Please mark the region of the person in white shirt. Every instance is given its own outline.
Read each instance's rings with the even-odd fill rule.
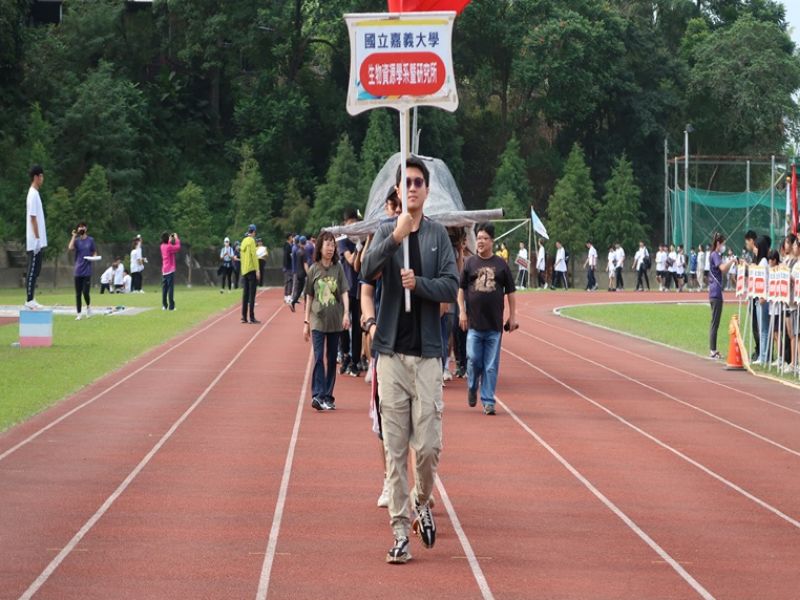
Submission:
[[[39,192],[44,180],[44,171],[40,165],[33,165],[29,171],[31,182],[26,201],[27,206],[26,213],[26,246],[28,261],[26,276],[26,297],[25,308],[30,309],[37,309],[42,307],[35,299],[36,282],[40,273],[44,255],[42,250],[48,246],[44,210]]]
[[[117,293],[122,293],[124,285],[124,277],[125,271],[122,259],[118,257],[115,261],[117,265],[114,274],[114,291]]]
[[[666,261],[667,271],[667,275],[665,279],[665,287],[666,291],[669,291],[672,283],[674,281],[677,288],[677,281],[675,275],[675,264],[677,260],[677,254],[674,245],[670,245]]]
[[[699,244],[697,250],[697,282],[699,291],[703,291],[705,284],[705,280],[704,276],[705,274],[706,254],[704,250],[704,246],[701,244]]]
[[[624,250],[620,244],[616,242],[615,246],[616,258],[616,289],[619,290],[624,291],[624,287],[623,274],[625,257],[626,257]]]
[[[647,287],[647,291],[650,291],[649,277],[648,274],[650,256],[645,244],[645,242],[640,240],[638,249],[634,256],[633,269],[637,274],[636,291],[645,291],[645,282]]]
[[[564,289],[568,289],[567,276],[567,272],[566,253],[564,248],[559,241],[556,241],[556,255],[555,259],[552,286],[553,289],[560,287],[563,283]]]
[[[525,289],[528,284],[528,253],[524,242],[519,242],[519,250],[515,261],[518,267],[516,286],[517,289]]]
[[[608,248],[607,262],[608,284],[608,292],[616,291],[616,259],[617,253],[613,244]]]
[[[663,292],[665,289],[667,274],[667,254],[665,245],[660,245],[656,257],[656,266],[657,280],[659,284],[659,290]]]
[[[142,240],[141,235],[137,235],[133,240],[132,245],[132,249],[130,253],[130,275],[132,280],[131,289],[132,293],[143,293],[142,284],[142,274],[146,260],[143,258],[142,251]]]
[[[584,266],[587,271],[587,284],[586,291],[595,291],[597,287],[596,279],[595,275],[597,264],[598,255],[596,250],[591,242],[587,240],[586,245],[588,251]]]
[[[539,239],[539,243],[536,257],[536,264],[538,284],[540,288],[547,289],[548,285],[546,279],[546,252],[543,240]]]
[[[132,289],[132,278],[130,274],[125,269],[123,277],[122,293],[131,293]]]
[[[707,244],[705,247],[705,256],[706,258],[704,266],[704,271],[703,280],[706,286],[708,286],[709,279],[710,275],[710,248]],[[698,270],[698,277],[700,277],[700,273]]]
[[[115,260],[112,265],[108,267],[100,277],[100,294],[104,294],[106,291],[113,292],[112,287],[117,266],[117,261]]]
[[[686,255],[685,257],[683,246],[679,244],[677,251],[675,263],[675,281],[678,292],[682,292],[686,281]]]

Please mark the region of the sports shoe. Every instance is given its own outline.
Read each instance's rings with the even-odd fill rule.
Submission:
[[[721,354],[717,351],[710,351],[709,358],[713,360],[716,360],[721,359]]]
[[[494,415],[496,414],[495,407],[494,403],[484,403],[483,406],[483,413],[486,415]]]
[[[29,300],[31,301],[26,301],[24,305],[26,309],[32,310],[36,310],[38,307],[38,303],[34,300]]]
[[[422,505],[416,504],[415,511],[417,515],[412,524],[412,528],[419,537],[424,546],[429,549],[433,547],[435,543],[436,533],[435,523],[433,517],[429,504]]]
[[[250,324],[261,324],[261,321],[257,319],[252,319],[248,322],[250,322]]]
[[[386,558],[386,562],[392,564],[404,564],[409,561],[412,557],[409,551],[409,541],[408,537],[398,537],[400,538],[395,538],[394,545],[388,552]]]
[[[74,320],[78,321],[82,320],[83,316],[83,313],[77,313],[76,319]]]
[[[312,407],[317,410],[323,411],[327,410],[331,410],[331,408],[325,400],[318,397],[312,397]]]
[[[87,306],[86,309],[86,318],[90,318],[92,315],[92,311],[90,306]]]
[[[346,374],[352,377],[358,377],[360,376],[360,372],[358,367],[355,363],[351,363],[351,364],[348,369],[347,368]]]
[[[389,487],[389,483],[387,479],[384,479],[382,491],[377,501],[377,507],[382,508],[388,508],[389,504],[389,494],[390,496]]]
[[[457,378],[464,378],[466,374],[466,368],[461,366],[458,366],[456,370],[455,375]]]
[[[292,300],[289,304],[290,311],[294,313],[295,311],[295,304]]]
[[[468,405],[471,407],[475,407],[477,403],[477,391],[478,390],[468,389]]]
[[[339,374],[345,374],[349,370],[350,362],[350,358],[348,354],[343,354],[340,363],[339,370]]]
[[[449,369],[445,369],[443,372],[443,380],[446,381],[451,381],[453,378],[453,376]]]
[[[324,403],[328,406],[328,410],[336,410],[335,399],[333,396],[330,396],[324,399]]]

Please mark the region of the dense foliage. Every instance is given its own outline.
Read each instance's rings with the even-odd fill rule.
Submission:
[[[260,232],[275,244],[286,230],[310,231],[339,219],[346,206],[364,207],[372,176],[397,145],[397,117],[384,109],[352,118],[344,111],[350,50],[342,13],[386,10],[380,0],[235,0],[155,0],[152,5],[113,0],[71,0],[65,3],[62,24],[45,26],[34,24],[29,0],[0,0],[0,240],[22,240],[28,165],[43,162],[47,174],[43,194],[49,217],[62,228],[73,219],[86,219],[98,239],[123,240],[140,231],[152,239],[178,221],[202,223],[211,231],[186,242],[204,245],[229,234],[240,238],[247,223],[257,222]],[[454,51],[461,104],[454,116],[432,108],[420,110],[421,154],[439,156],[449,164],[469,208],[505,205],[511,214],[524,216],[530,204],[553,221],[547,228],[575,245],[595,236],[603,242],[656,229],[662,218],[663,142],[679,153],[685,124],[693,122],[692,153],[765,155],[784,152],[798,125],[798,106],[793,94],[800,86],[800,59],[788,35],[783,6],[775,0],[474,0],[456,21]],[[626,232],[608,232],[609,222],[626,223]],[[208,219],[200,219],[193,202],[206,208]]]

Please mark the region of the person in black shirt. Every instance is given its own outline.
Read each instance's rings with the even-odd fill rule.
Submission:
[[[512,331],[517,328],[515,313],[514,280],[506,261],[492,254],[494,227],[490,222],[478,225],[476,238],[477,244],[477,254],[466,260],[458,294],[459,312],[459,325],[467,334],[468,405],[472,407],[476,405],[479,385],[484,414],[495,415],[495,391],[498,373],[501,338],[503,327],[504,296],[508,298],[509,316],[507,330]]]
[[[291,302],[293,287],[292,251],[294,235],[290,233],[291,234],[287,234],[286,240],[283,246],[283,253],[282,270],[284,278],[284,300],[287,304]]]

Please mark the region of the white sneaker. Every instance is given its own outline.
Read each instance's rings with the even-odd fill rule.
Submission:
[[[389,504],[389,484],[387,479],[385,479],[383,484],[383,488],[380,496],[377,501],[377,506],[380,508],[388,508]]]
[[[83,316],[83,313],[78,313],[75,320],[77,321],[82,320]]]
[[[36,310],[38,307],[38,303],[36,303],[34,299],[29,301],[25,302],[24,307],[30,310]]]
[[[446,381],[451,381],[453,378],[453,376],[449,369],[445,369],[443,372],[443,380]]]
[[[90,307],[88,305],[86,308],[86,318],[90,318],[92,315],[92,311]]]

